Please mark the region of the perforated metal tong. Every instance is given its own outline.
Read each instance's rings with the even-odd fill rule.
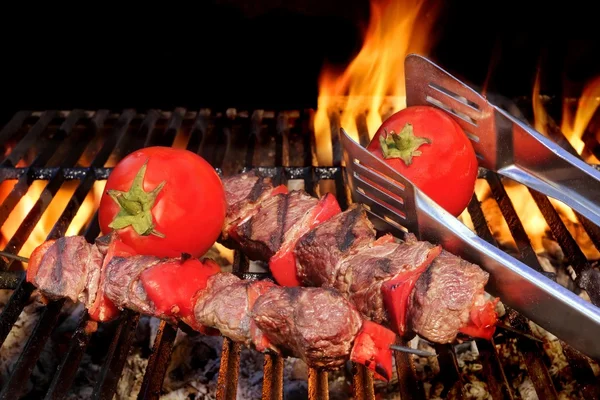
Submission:
[[[407,231],[414,233],[419,239],[441,244],[445,249],[481,267],[491,274],[487,289],[489,293],[500,298],[507,305],[590,357],[600,360],[600,309],[479,237],[455,217],[442,208],[395,170],[354,141],[342,127],[341,137],[348,180],[354,201],[366,205],[369,214],[378,230],[402,236]],[[600,225],[600,174],[588,165],[570,154],[548,139],[489,102],[473,90],[425,58],[417,55],[409,55],[406,60],[407,105],[427,104],[441,108],[454,118],[471,138],[481,166],[510,178],[565,203],[595,223]]]

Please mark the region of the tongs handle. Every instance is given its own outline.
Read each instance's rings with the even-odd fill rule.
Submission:
[[[496,126],[498,130],[498,137],[507,138],[512,137],[512,143],[505,143],[496,150],[500,152],[513,153],[513,162],[504,167],[500,166],[497,172],[524,185],[548,196],[556,199],[573,209],[600,227],[600,172],[567,151],[551,140],[498,107],[494,106],[496,114]],[[504,148],[512,144],[512,149]]]

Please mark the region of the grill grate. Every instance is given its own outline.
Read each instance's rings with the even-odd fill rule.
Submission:
[[[77,182],[77,186],[64,209],[47,234],[47,240],[64,235],[96,183],[107,178],[113,165],[128,153],[145,146],[158,145],[184,147],[201,155],[223,175],[237,173],[249,166],[256,167],[279,183],[299,182],[312,196],[334,191],[343,210],[352,202],[344,179],[339,133],[340,114],[331,112],[333,163],[331,167],[316,167],[315,137],[312,128],[313,110],[275,112],[257,111],[246,113],[231,109],[219,114],[206,110],[194,111],[178,108],[171,112],[151,110],[144,114],[128,109],[122,112],[74,110],[70,111],[18,112],[0,131],[0,154],[6,154],[0,162],[0,185],[11,180],[17,182],[0,205],[0,226],[6,223],[11,213],[36,180],[48,182],[12,237],[8,238],[3,250],[17,254],[21,250],[55,197],[67,182]],[[542,345],[500,329],[492,342],[475,340],[482,375],[493,399],[510,399],[521,397],[510,382],[514,374],[501,353],[502,346],[515,343],[539,398],[557,399],[561,384],[553,379],[548,369],[550,362]],[[29,378],[45,344],[56,327],[65,301],[57,301],[46,306],[0,394],[0,399],[17,398]],[[94,389],[94,399],[112,399],[135,337],[140,315],[126,311],[115,323],[115,329]],[[84,312],[72,335],[68,348],[45,389],[45,399],[64,399],[72,385],[83,357],[93,336],[93,323]],[[176,328],[163,322],[159,325],[138,398],[159,398],[177,332]],[[519,258],[533,269],[543,271],[536,254],[498,175],[484,170],[479,177],[487,182],[517,245]],[[591,265],[547,198],[534,191],[530,191],[565,255],[579,277],[591,269]],[[435,346],[440,370],[431,382],[443,384],[441,397],[464,398],[470,384],[461,370],[456,346]],[[0,344],[4,342],[35,288],[24,281],[24,275],[17,281],[14,274],[3,274],[0,278],[1,287],[15,290],[0,316]],[[242,347],[224,338],[217,387],[217,399],[236,399]],[[585,398],[600,398],[600,386],[588,359],[577,351],[561,343],[573,377]],[[399,352],[395,358],[397,373],[397,390],[403,398],[426,399],[424,381],[416,379],[416,357]],[[267,354],[264,362],[262,399],[283,399],[283,358]],[[352,369],[353,399],[376,399],[372,376],[364,367],[354,365]],[[467,208],[477,234],[494,245],[498,245],[489,228],[479,199],[475,195]],[[309,370],[308,375],[308,394],[310,399],[328,399],[329,381],[327,372]],[[259,278],[260,274],[250,272],[250,262],[236,251],[232,271],[247,279]],[[503,322],[530,334],[531,330],[524,317],[509,309]],[[100,234],[96,215],[80,232],[90,242]],[[599,247],[600,230],[585,220],[581,222],[594,244]],[[357,121],[360,144],[367,145],[369,138],[363,115]],[[20,271],[24,267],[18,262],[0,259],[0,271]],[[587,289],[593,302],[598,305],[598,296],[589,282],[581,279],[576,282],[579,288]]]

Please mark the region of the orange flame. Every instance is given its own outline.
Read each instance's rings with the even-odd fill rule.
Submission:
[[[561,129],[571,144],[579,154],[583,154],[584,144],[582,138],[590,122],[596,111],[600,106],[600,75],[586,84],[577,104],[575,113],[567,102],[563,102],[563,116],[561,125]],[[594,158],[595,161],[585,160],[589,162],[599,162]]]
[[[34,249],[44,242],[66,207],[78,186],[79,181],[68,181],[63,184],[50,203],[18,253],[24,257],[29,257]],[[0,248],[4,248],[22,224],[25,218],[31,210],[47,185],[48,181],[37,180],[32,182],[27,192],[19,201],[0,230]],[[65,232],[65,236],[78,235],[84,227],[89,224],[94,213],[98,207],[105,181],[97,181],[84,200]],[[4,201],[17,181],[5,181],[0,186],[0,201]]]
[[[541,253],[549,250],[549,244],[554,241],[548,234],[549,228],[547,223],[529,191],[525,186],[513,181],[505,180],[504,187],[529,238],[534,251]],[[482,203],[483,210],[491,230],[498,241],[505,244],[514,244],[509,228],[491,194],[489,186],[484,179],[478,179],[475,190],[477,197]],[[579,222],[573,210],[560,201],[550,198],[549,199],[565,225],[580,246],[585,255],[590,259],[597,259],[600,254]],[[540,74],[538,70],[535,81],[532,94],[532,101],[534,116],[534,128],[545,135],[549,117],[540,95]],[[589,98],[595,83],[588,85],[588,99],[580,102],[580,107],[585,107],[586,112],[577,111],[576,116],[591,118],[589,111],[593,106],[593,102]],[[578,137],[572,130],[569,134],[565,133],[571,144],[575,146],[578,141],[582,143],[580,138],[586,127],[577,126],[579,130]],[[570,114],[563,115],[563,120],[570,118]],[[576,150],[581,153],[583,145]]]
[[[544,106],[542,102],[540,94],[541,94],[540,87],[541,86],[540,79],[540,70],[538,69],[535,80],[533,89],[532,98],[532,102],[534,118],[534,128],[539,132],[547,136],[546,130],[548,121],[548,115]]]
[[[78,187],[80,182],[76,180],[71,180],[63,183],[61,187],[48,205],[18,253],[21,257],[29,257],[32,251],[45,241],[54,226],[59,219]],[[4,249],[22,225],[24,220],[33,208],[40,197],[44,195],[44,190],[49,182],[45,180],[34,180],[25,194],[21,196],[4,223],[0,228],[0,249]],[[90,223],[95,211],[98,207],[105,183],[104,181],[97,181],[81,204],[66,230],[65,236],[78,235],[84,227]],[[4,204],[17,182],[16,180],[5,180],[0,185],[0,205]],[[24,158],[17,162],[17,167],[26,167],[29,163]],[[84,153],[81,160],[81,165],[89,165],[89,161]],[[6,152],[5,157],[13,149],[10,145]]]
[[[329,113],[342,108],[341,126],[357,140],[357,132],[356,117],[365,114],[368,131],[371,138],[382,122],[382,116],[400,110],[406,106],[404,79],[404,60],[407,54],[417,52],[422,54],[428,50],[432,42],[429,37],[429,31],[432,21],[421,14],[426,1],[420,0],[395,1],[383,0],[372,0],[370,20],[363,45],[359,53],[341,75],[326,67],[320,76],[319,89],[318,108],[314,118],[318,165],[331,165],[332,155]]]

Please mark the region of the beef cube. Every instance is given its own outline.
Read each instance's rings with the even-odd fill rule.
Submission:
[[[460,328],[468,322],[471,308],[476,300],[483,292],[489,278],[489,274],[476,265],[470,263],[444,250],[433,262],[429,268],[419,277],[412,294],[409,307],[409,323],[412,330],[427,340],[438,343],[450,343],[454,341]]]
[[[355,253],[357,249],[370,243],[375,239],[376,233],[366,214],[364,207],[359,204],[352,204],[347,210],[320,224],[300,238],[294,249],[297,262],[298,276],[305,286],[333,286],[336,278],[337,265],[343,257]]]
[[[88,243],[82,235],[58,238],[47,250],[41,259],[32,282],[48,300],[56,300],[67,298],[74,302],[81,301],[88,305],[92,303],[95,298],[102,258],[97,248]]]
[[[142,272],[159,263],[161,259],[157,257],[144,255],[138,255],[129,257],[113,257],[106,266],[106,270],[104,278],[104,293],[119,309],[130,309],[134,311],[146,314],[153,315],[155,310],[154,305],[147,295],[140,279],[139,279]]]
[[[257,213],[236,227],[235,234],[241,249],[250,259],[268,262],[281,246],[287,232],[307,213],[317,205],[318,200],[303,191],[299,190],[272,196],[263,201]]]
[[[362,319],[357,309],[339,293],[332,289],[318,288],[284,287],[275,286],[258,298],[251,312],[252,317],[259,328],[272,344],[278,346],[282,354],[299,358],[305,361],[309,367],[318,368],[336,368],[342,366],[348,358],[355,338],[362,325]]]
[[[426,268],[440,252],[442,248],[425,241],[406,241],[402,243],[392,242],[386,242],[362,248],[360,252],[345,259],[339,265],[335,287],[342,293],[346,294],[350,300],[364,316],[378,323],[386,322],[387,318],[381,288],[384,283],[397,277],[410,274]]]
[[[228,207],[222,231],[222,239],[228,239],[230,231],[237,223],[253,214],[258,208],[262,200],[268,197],[273,188],[273,186],[270,178],[261,176],[254,170],[222,179]]]
[[[249,303],[247,289],[251,281],[244,281],[230,273],[220,273],[210,277],[207,282],[207,287],[197,294],[197,299],[194,309],[195,323],[218,330],[225,336],[237,342],[245,343],[247,346],[252,343],[250,328]]]

